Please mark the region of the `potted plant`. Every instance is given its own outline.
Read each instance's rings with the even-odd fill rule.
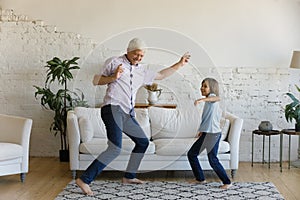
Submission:
[[[72,71],[80,68],[76,62],[80,57],[75,57],[69,60],[62,60],[56,57],[51,60],[47,61],[46,69],[47,67],[47,74],[44,87],[33,86],[36,88],[35,97],[40,96],[40,103],[45,109],[54,111],[54,120],[50,126],[50,131],[55,133],[55,135],[60,134],[61,144],[61,148],[59,152],[60,157],[60,161],[69,161],[69,156],[66,130],[67,124],[66,120],[67,118],[67,112],[77,106],[83,106],[88,107],[87,103],[84,99],[83,93],[80,95],[75,92],[68,89],[68,81],[71,81],[73,78]],[[55,84],[56,91],[51,88],[52,84]]]
[[[159,96],[160,97],[162,89],[158,89],[158,84],[156,83],[151,84],[153,85],[146,85],[145,88],[147,89],[148,93],[148,100],[149,104],[155,104],[158,100]]]
[[[291,93],[286,93],[286,95],[287,95],[291,98],[292,102],[286,105],[285,108],[285,117],[287,121],[288,122],[292,122],[294,118],[295,122],[295,129],[296,131],[300,131],[300,101]],[[299,92],[300,92],[300,88],[296,85],[295,85],[298,91]]]

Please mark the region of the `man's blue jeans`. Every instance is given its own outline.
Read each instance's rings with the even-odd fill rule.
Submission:
[[[197,181],[204,181],[205,177],[197,156],[205,149],[207,150],[209,162],[211,166],[223,183],[224,184],[230,184],[231,182],[226,173],[226,172],[221,164],[218,159],[217,156],[221,134],[222,133],[202,133],[202,135],[197,139],[188,152],[188,159],[195,177]]]
[[[100,154],[84,172],[80,178],[84,183],[89,184],[99,175],[108,164],[112,161],[121,153],[122,143],[122,132],[124,132],[128,137],[132,139],[135,144],[135,146],[131,153],[127,168],[124,176],[125,178],[132,179],[136,177],[136,173],[146,150],[149,144],[149,140],[142,129],[139,125],[135,118],[126,113],[122,110],[120,106],[112,105],[107,105],[101,108],[101,116],[104,123],[106,127],[108,142],[108,146],[106,150]]]

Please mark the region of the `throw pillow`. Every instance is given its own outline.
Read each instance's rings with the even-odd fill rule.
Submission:
[[[222,118],[220,122],[220,127],[222,131],[220,132],[222,132],[221,141],[225,140],[227,137],[230,126],[230,120],[225,118]]]
[[[86,118],[82,117],[80,118],[79,119],[79,125],[81,140],[83,142],[87,142],[91,141],[94,135],[93,131],[94,133],[93,127],[91,121]]]
[[[148,139],[149,138],[150,140],[151,136],[150,121],[149,118],[148,109],[135,109],[136,115],[136,120],[137,120],[141,127],[144,131]]]
[[[153,139],[166,138],[172,138],[176,137],[179,125],[178,118],[179,115],[177,110],[175,109],[171,109],[155,107],[149,107],[149,116],[151,123],[151,127],[152,137]]]
[[[90,121],[91,124],[93,129],[93,137],[98,138],[107,138],[105,126],[101,117],[101,108],[90,108],[80,107],[76,107],[74,110],[79,120],[81,117],[85,118]]]

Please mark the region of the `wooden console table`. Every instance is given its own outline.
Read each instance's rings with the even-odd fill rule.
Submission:
[[[157,107],[165,108],[176,109],[177,105],[175,104],[156,104],[140,103],[136,103],[135,106],[135,108],[147,108],[152,106]]]

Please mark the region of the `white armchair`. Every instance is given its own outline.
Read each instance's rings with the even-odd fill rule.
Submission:
[[[29,144],[30,136],[32,125],[32,119],[24,118],[22,117],[12,116],[0,114],[0,172],[0,176],[15,174],[20,174],[21,182],[25,182],[25,175],[28,171],[29,157]]]

